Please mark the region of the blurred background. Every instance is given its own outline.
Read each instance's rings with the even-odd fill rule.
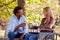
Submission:
[[[28,24],[31,24],[32,25],[36,23],[38,25],[40,25],[42,18],[43,18],[42,11],[44,7],[49,6],[50,7],[52,11],[56,21],[55,26],[55,31],[58,33],[60,33],[60,0],[0,0],[0,28],[1,32],[0,30],[0,36],[4,36],[5,31],[5,30],[8,25],[9,19],[10,21],[10,16],[14,15],[13,14],[13,11],[16,6],[18,6],[18,5],[23,7],[24,9],[24,14],[22,15],[25,15],[27,20]],[[3,29],[4,31],[2,31]]]

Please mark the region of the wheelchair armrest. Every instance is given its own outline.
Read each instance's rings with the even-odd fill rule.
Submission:
[[[39,29],[42,30],[55,30],[53,29]]]
[[[39,30],[50,30],[50,29],[46,29],[42,28]],[[54,25],[51,29],[52,30],[56,29],[55,28],[55,27]]]
[[[54,34],[60,37],[60,34],[56,33]]]

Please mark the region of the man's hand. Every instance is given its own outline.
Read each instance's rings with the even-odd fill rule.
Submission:
[[[25,38],[21,37],[20,36],[19,40],[23,40]]]
[[[26,24],[27,23],[22,23],[17,26],[21,27],[24,27]]]
[[[22,23],[17,26],[16,27],[14,30],[15,33],[20,27],[24,27],[26,24],[27,23]]]
[[[23,40],[25,38],[21,37],[20,36],[19,40]]]
[[[23,40],[26,33],[22,34],[22,35],[19,39],[19,40]]]

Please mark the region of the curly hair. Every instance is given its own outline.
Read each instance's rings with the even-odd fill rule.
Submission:
[[[22,10],[24,9],[20,6],[16,6],[18,7],[15,7],[13,12],[14,14],[15,16],[16,14],[18,11],[18,10]]]

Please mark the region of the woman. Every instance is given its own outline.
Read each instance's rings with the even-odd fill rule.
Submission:
[[[39,27],[39,28],[44,29],[51,29],[49,30],[41,30],[41,32],[52,32],[52,30],[51,30],[55,23],[55,20],[52,14],[50,7],[45,7],[44,9],[43,7],[43,12],[44,18],[43,18],[40,26]],[[33,39],[36,40],[38,39],[38,33],[37,35],[29,34],[31,35],[27,35],[26,38],[28,37],[28,39],[26,40],[31,40],[32,39],[33,40]],[[40,38],[43,38],[44,34],[42,34],[41,33]],[[30,38],[31,38],[31,39],[30,39]]]
[[[40,36],[41,40],[47,35],[46,32],[49,32],[50,33],[54,31],[52,29],[55,23],[55,20],[52,14],[50,7],[46,7],[44,8],[43,9],[44,18],[42,20],[40,27],[41,31],[39,32],[45,32],[45,35],[44,33],[40,33]],[[44,29],[45,29],[45,30],[44,31]],[[49,30],[46,30],[47,29]]]
[[[44,9],[43,7],[43,12],[44,18],[43,18],[41,23],[40,28],[46,29],[52,29],[53,25],[54,27],[55,21],[55,20],[52,14],[50,7],[45,7]],[[47,30],[49,31],[51,30]]]

